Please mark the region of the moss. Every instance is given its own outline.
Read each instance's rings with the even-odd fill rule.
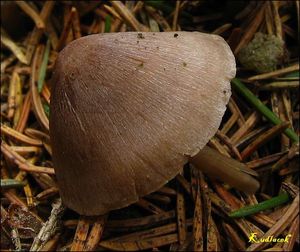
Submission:
[[[245,47],[241,49],[240,53],[238,55],[238,59],[243,66],[249,70],[253,70],[260,73],[270,72],[276,70],[276,66],[279,64],[283,57],[284,53],[284,42],[279,38],[273,35],[269,35],[260,33],[256,33],[253,40]]]

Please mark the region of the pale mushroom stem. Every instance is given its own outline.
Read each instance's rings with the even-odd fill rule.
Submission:
[[[260,185],[258,181],[248,174],[243,171],[248,169],[245,164],[231,158],[226,157],[213,149],[207,146],[194,156],[190,158],[190,161],[194,166],[202,171],[210,177],[218,179],[228,184],[233,187],[249,194],[253,194],[258,190]]]

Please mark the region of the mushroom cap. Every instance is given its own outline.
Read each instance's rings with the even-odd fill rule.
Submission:
[[[194,32],[174,32],[150,33],[127,32],[91,35],[75,40],[61,51],[57,60],[53,76],[53,83],[51,99],[50,130],[53,152],[53,161],[62,199],[65,205],[83,215],[97,215],[104,214],[111,210],[122,208],[137,201],[141,197],[158,189],[178,174],[190,156],[195,155],[217,131],[231,94],[230,81],[235,75],[235,59],[228,45],[220,36]]]

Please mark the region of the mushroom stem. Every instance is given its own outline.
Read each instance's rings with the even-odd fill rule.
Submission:
[[[216,178],[226,183],[235,188],[245,192],[251,194],[255,193],[259,188],[259,182],[246,172],[250,170],[248,173],[253,173],[250,169],[246,167],[246,165],[236,160],[227,157],[223,155],[211,148],[206,145],[199,153],[194,156],[190,158],[190,162],[196,167],[211,177]]]

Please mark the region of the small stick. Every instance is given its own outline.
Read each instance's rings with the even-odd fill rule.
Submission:
[[[63,48],[66,42],[70,31],[72,27],[72,20],[75,14],[76,10],[75,8],[72,8],[67,17],[66,20],[64,27],[59,40],[56,49],[56,51],[61,51]]]
[[[233,98],[231,97],[228,104],[228,108],[230,109],[232,113],[237,113],[239,116],[238,123],[240,127],[245,123],[245,120],[243,115]]]
[[[80,218],[77,224],[77,227],[72,245],[70,251],[83,251],[84,246],[88,235],[89,228],[89,224],[88,217],[84,216],[80,216]]]
[[[142,198],[136,203],[135,204],[150,212],[155,214],[159,214],[165,212],[165,211],[160,208],[152,203],[151,203],[148,201]]]
[[[255,151],[261,146],[263,145],[273,138],[280,134],[286,129],[290,126],[289,122],[284,122],[284,123],[276,125],[267,131],[257,138],[243,150],[241,154],[242,160],[244,160],[247,158]]]
[[[33,31],[30,36],[30,38],[27,45],[26,56],[27,61],[30,62],[31,62],[32,56],[36,48],[37,44],[38,44],[43,33],[43,30],[38,28],[39,27],[35,27],[33,30]],[[54,7],[55,3],[54,1],[46,1],[42,8],[41,13],[40,11],[40,16],[44,23],[47,23],[47,21]]]
[[[36,129],[28,128],[27,128],[24,133],[29,136],[33,138],[33,139],[37,139],[43,142],[43,143],[47,142],[45,143],[50,143],[50,136],[48,134]]]
[[[189,182],[180,174],[179,173],[176,177],[176,179],[187,193],[190,195],[191,195],[191,186]]]
[[[235,78],[234,78],[231,83],[233,84],[234,89],[238,91],[243,97],[247,99],[248,103],[249,102],[262,114],[270,121],[274,124],[277,125],[282,123],[282,121],[266,106],[239,80]],[[292,129],[288,128],[283,132],[294,142],[299,142],[299,136]]]
[[[248,81],[253,81],[267,79],[275,77],[292,72],[299,70],[299,63],[298,63],[291,66],[277,70],[276,70],[272,72],[256,75],[249,78],[248,77]]]
[[[224,32],[228,30],[232,27],[232,23],[226,23],[217,28],[211,33],[213,34],[220,35],[224,33]]]
[[[256,111],[254,111],[248,118],[244,124],[232,135],[230,139],[233,144],[236,145],[237,145],[238,141],[255,127],[255,126],[260,119],[259,113]]]
[[[21,111],[23,103],[23,95],[22,93],[23,83],[21,83],[21,79],[18,73],[16,71],[17,78],[16,76],[15,89],[15,109],[13,119],[13,128],[15,128],[17,123],[19,120],[21,113]]]
[[[28,64],[28,59],[27,61],[26,57],[19,46],[13,41],[12,41],[3,29],[1,26],[1,43],[11,50],[16,57],[20,62],[24,64]]]
[[[43,226],[36,237],[35,238],[31,246],[30,251],[40,251],[44,248],[43,247],[49,240],[57,231],[58,224],[63,213],[65,209],[60,198],[53,202],[52,206],[52,210],[50,216],[48,220]]]
[[[171,196],[176,196],[176,191],[173,189],[169,187],[165,186],[156,191],[159,193],[165,194]]]
[[[15,250],[18,251],[22,251],[22,247],[20,239],[19,233],[17,228],[12,228],[11,233],[11,238],[13,243],[15,247]]]
[[[77,39],[81,37],[82,36],[81,31],[80,24],[80,20],[78,12],[76,8],[74,7],[72,7],[72,9],[74,8],[74,12],[72,22],[72,27],[75,39]]]
[[[115,11],[115,9],[110,6],[109,6],[105,4],[104,3],[103,8],[106,10],[116,19],[122,20],[121,16]],[[128,8],[126,5],[124,6],[127,8]],[[107,17],[106,15],[105,19]]]
[[[273,19],[275,24],[276,36],[282,39],[282,25],[279,13],[278,7],[279,7],[277,2],[275,2],[271,1],[271,3],[273,14]]]
[[[8,105],[7,116],[10,120],[13,117],[16,109],[16,95],[17,89],[16,91],[17,86],[17,82],[20,82],[20,78],[17,72],[15,71],[13,71],[9,85],[9,88],[7,101]]]
[[[24,186],[23,191],[24,189],[24,194],[25,194],[28,207],[31,208],[34,206],[33,198],[33,194],[29,183],[28,183]]]
[[[175,218],[176,216],[175,212],[176,211],[172,210],[171,211],[165,212],[144,217],[130,219],[120,220],[109,220],[106,225],[107,228],[114,228],[118,229],[123,228],[132,228],[150,226],[154,224],[156,224],[163,221],[167,221]]]
[[[174,13],[172,26],[172,30],[175,31],[177,30],[177,26],[178,18],[180,7],[180,1],[178,0],[176,2],[175,10]]]
[[[6,59],[1,62],[1,74],[3,74],[5,72],[6,68],[10,66],[15,60],[16,59],[15,55],[12,55],[6,58]]]
[[[236,147],[240,149],[241,148],[243,148],[243,146],[247,146],[252,139],[253,142],[253,140],[264,132],[271,127],[267,125],[263,125],[265,126],[259,127],[253,130],[246,135],[235,144]]]
[[[181,246],[184,242],[185,242],[187,234],[186,229],[186,224],[185,207],[185,203],[184,198],[182,192],[180,192],[179,188],[178,188],[176,204],[177,216],[177,223],[178,237],[178,241]]]
[[[16,4],[32,19],[35,23],[38,29],[43,29],[45,28],[45,24],[43,20],[40,16],[29,4],[24,1],[15,1]]]
[[[172,223],[168,224],[153,228],[141,231],[139,231],[127,234],[117,237],[109,239],[108,241],[115,241],[119,242],[128,241],[133,241],[138,240],[155,237],[162,235],[169,234],[167,233],[172,233],[177,231],[177,224],[175,223]]]
[[[19,169],[30,172],[45,173],[51,174],[55,174],[54,169],[52,168],[36,166],[31,164],[25,159],[21,156],[15,152],[11,150],[9,145],[2,141],[1,146],[1,150],[4,155],[5,156],[11,160],[16,164],[18,165]]]
[[[43,90],[42,88],[41,94],[49,106],[50,102],[50,94],[51,96],[49,88],[48,89],[47,85],[43,85]]]
[[[172,31],[171,27],[170,26],[164,17],[163,17],[157,13],[156,9],[152,8],[154,7],[149,6],[145,6],[145,9],[150,16],[160,25],[164,32],[165,31]]]
[[[208,217],[207,234],[207,251],[217,251],[221,250],[219,249],[218,234],[217,235],[218,231],[216,225],[210,214]]]
[[[240,234],[239,236],[234,229],[230,225],[223,222],[224,223],[222,223],[226,233],[227,233],[227,237],[231,240],[238,251],[244,251],[246,250],[246,246],[245,241],[240,238]]]
[[[277,161],[287,153],[285,152],[280,152],[258,159],[256,159],[252,161],[247,162],[246,164],[248,167],[249,168],[253,169],[258,168],[262,166],[264,166]]]
[[[130,10],[120,1],[111,1],[111,3],[113,7],[120,15],[124,20],[127,23],[136,31],[149,31],[149,28],[139,23]]]
[[[278,222],[271,228],[265,233],[261,239],[266,239],[267,237],[272,236],[276,237],[280,235],[293,221],[295,218],[299,213],[299,193],[289,208]],[[264,249],[269,244],[267,243],[254,243],[248,247],[247,250],[250,251],[256,251]]]
[[[165,195],[161,195],[156,193],[151,193],[153,194],[146,195],[145,197],[152,200],[159,202],[163,204],[170,204],[171,202],[171,201],[170,197],[169,197]]]
[[[1,125],[1,130],[3,134],[13,138],[18,141],[22,143],[23,143],[35,146],[42,146],[42,141],[31,138],[9,127],[5,125]]]
[[[200,187],[198,183],[197,188],[197,190],[196,195],[194,213],[193,224],[193,247],[194,251],[203,251],[203,243],[204,245],[203,236],[203,224],[202,222],[204,218],[203,217],[203,213],[201,199]]]
[[[240,116],[236,113],[232,114],[231,116],[226,122],[223,126],[221,130],[222,133],[225,134],[231,129],[238,119],[239,117]]]
[[[1,193],[8,199],[10,203],[18,205],[24,208],[24,209],[28,209],[27,205],[16,195],[13,192],[9,191],[2,191]]]
[[[242,37],[239,42],[234,51],[234,54],[237,55],[241,49],[242,48],[251,40],[254,34],[258,29],[262,22],[264,17],[266,6],[266,4],[264,4],[259,10],[256,15],[252,20],[253,20],[251,24],[249,25],[247,30]]]
[[[275,81],[277,82],[272,82],[259,87],[259,90],[271,90],[288,89],[299,89],[299,81]]]
[[[36,195],[36,199],[38,200],[42,200],[47,199],[47,198],[55,195],[59,193],[59,189],[56,187],[51,187],[43,191]]]
[[[150,249],[154,247],[158,247],[171,244],[174,243],[178,241],[178,237],[176,233],[174,234],[170,234],[162,236],[145,239],[141,240],[131,241],[118,242],[112,241],[104,241],[100,242],[100,246],[103,247],[108,250],[129,251],[145,250]]]
[[[284,251],[293,251],[293,248],[295,243],[299,236],[299,216],[300,215],[296,216],[289,229],[287,233],[288,235],[292,235],[287,243],[284,243],[283,248]]]
[[[230,138],[228,137],[220,131],[218,130],[216,133],[216,135],[220,140],[226,144],[226,145],[237,158],[240,162],[242,159],[241,155],[240,153],[236,147],[237,146],[234,146]]]
[[[95,221],[84,246],[84,251],[95,251],[97,247],[98,246],[104,230],[104,226],[106,221],[107,215],[103,215],[105,216],[97,216],[94,221]]]

